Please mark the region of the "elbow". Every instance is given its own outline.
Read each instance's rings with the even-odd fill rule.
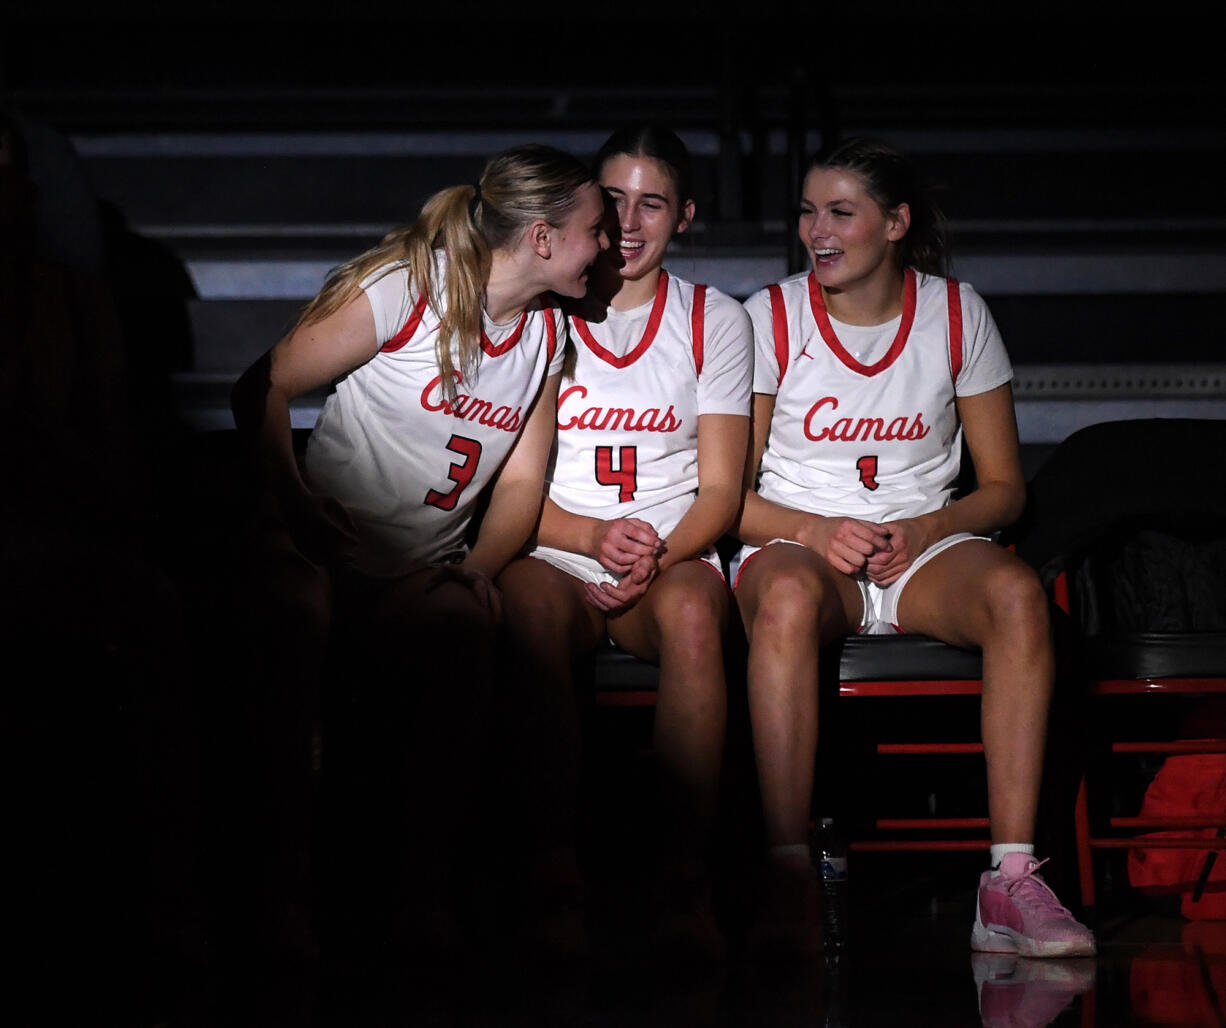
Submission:
[[[728,487],[709,493],[710,511],[711,520],[716,530],[716,539],[737,529],[743,512],[744,494],[741,489]]]
[[[271,378],[271,350],[256,360],[235,382],[230,393],[230,405],[236,427],[242,432],[249,433],[259,430],[267,397],[272,387]]]
[[[1020,519],[1024,511],[1026,500],[1026,488],[1024,482],[1010,482],[1003,485],[1002,512],[1001,518],[1003,527],[1012,525]]]

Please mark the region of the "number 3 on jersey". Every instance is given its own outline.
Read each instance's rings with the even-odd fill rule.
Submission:
[[[448,441],[446,449],[460,455],[463,459],[450,465],[448,477],[456,485],[451,490],[445,493],[432,489],[427,493],[424,502],[446,511],[453,510],[463,489],[470,483],[476,472],[482,451],[481,443],[476,440],[453,434]]]
[[[618,448],[618,466],[613,468],[613,446],[597,446],[595,453],[595,477],[599,484],[619,487],[618,502],[628,502],[634,499],[637,487],[636,476],[637,462],[635,446],[623,446]]]

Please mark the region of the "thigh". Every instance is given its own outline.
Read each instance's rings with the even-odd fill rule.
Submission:
[[[692,559],[672,566],[652,582],[646,593],[633,608],[607,622],[609,634],[616,644],[639,658],[659,663],[661,646],[667,644],[669,632],[688,633],[692,638],[708,642],[718,641],[726,625],[730,604],[728,587],[722,575],[703,559]]]
[[[864,601],[859,582],[831,567],[829,563],[807,547],[789,543],[773,543],[757,551],[742,565],[736,586],[736,599],[752,641],[753,625],[759,616],[785,617],[792,622],[809,622],[823,641],[858,632],[863,616]]]
[[[898,625],[904,632],[924,634],[964,648],[980,646],[990,627],[992,606],[1004,597],[1023,592],[1042,603],[1042,588],[1034,571],[1010,551],[989,540],[971,538],[940,553],[917,570],[904,587],[897,604]]]
[[[512,562],[498,577],[497,583],[503,597],[504,619],[514,647],[551,645],[575,655],[590,651],[606,637],[605,614],[587,601],[582,580],[536,557],[526,557]]]
[[[442,576],[436,568],[425,568],[389,581],[354,576],[342,581],[342,600],[350,633],[380,647],[395,648],[410,643],[429,644],[434,650],[439,646],[491,638],[498,627],[488,608],[471,589],[462,582]]]

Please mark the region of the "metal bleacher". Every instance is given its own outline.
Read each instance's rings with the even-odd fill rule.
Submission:
[[[229,426],[228,387],[243,368],[280,336],[332,267],[407,219],[436,187],[475,179],[486,154],[530,138],[590,156],[613,125],[644,118],[666,119],[682,133],[696,157],[700,212],[694,230],[677,241],[670,265],[679,275],[707,282],[739,298],[799,267],[790,225],[798,163],[836,123],[842,134],[878,134],[914,155],[939,185],[952,230],[956,274],[987,297],[1016,365],[1015,393],[1023,442],[1053,444],[1090,422],[1137,417],[1226,417],[1226,376],[1217,311],[1226,295],[1226,202],[1207,168],[1220,167],[1226,146],[1219,124],[1226,89],[1133,95],[1126,89],[993,85],[896,88],[863,84],[817,89],[802,80],[740,86],[732,103],[727,84],[609,90],[581,82],[490,91],[458,87],[321,89],[270,87],[79,91],[31,88],[15,95],[22,108],[69,134],[98,194],[117,208],[130,229],[168,251],[185,267],[197,294],[188,301],[193,353],[173,379],[182,418],[201,429]],[[294,424],[309,427],[321,400],[316,394],[299,401]]]

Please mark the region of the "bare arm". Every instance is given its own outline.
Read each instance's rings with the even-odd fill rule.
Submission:
[[[824,517],[775,503],[760,496],[756,490],[756,479],[769,434],[775,403],[774,395],[755,393],[753,404],[752,443],[744,474],[745,499],[740,519],[735,528],[736,537],[751,545],[764,545],[774,539],[789,539],[803,544],[826,559],[837,570],[850,574],[865,568],[868,557],[886,546],[887,538],[878,526],[857,519]]]
[[[524,429],[497,475],[489,506],[482,521],[478,539],[461,567],[492,580],[519,551],[532,532],[541,510],[544,476],[556,426],[556,403],[560,374],[555,374],[547,379],[533,404]]]
[[[251,443],[257,474],[266,482],[294,539],[305,555],[322,563],[330,563],[346,554],[356,542],[353,523],[335,499],[314,495],[302,479],[293,449],[290,401],[306,392],[330,381],[368,361],[379,349],[372,307],[363,292],[358,289],[336,312],[318,321],[300,325],[243,373],[232,391],[232,407],[238,429]]]
[[[740,415],[706,414],[698,416],[698,491],[694,502],[665,541],[665,550],[659,561],[660,571],[705,551],[732,527],[737,515],[742,494],[741,487],[749,440],[749,419]]]
[[[740,484],[748,439],[748,420],[742,416],[709,414],[698,417],[698,491],[695,501],[674,529],[659,560],[659,571],[706,550],[733,525],[740,501]],[[590,556],[615,573],[627,573],[639,558],[660,555],[661,542],[653,526],[638,518],[601,519],[571,513],[546,499],[538,535],[540,543]]]
[[[942,510],[930,515],[942,537],[960,531],[986,534],[1006,527],[1020,517],[1025,503],[1025,481],[1021,466],[1019,441],[1011,385],[1007,383],[979,395],[956,398],[956,405],[976,474],[977,486],[971,493]]]
[[[569,512],[546,496],[537,537],[541,544],[589,556],[614,574],[624,574],[642,557],[657,557],[664,545],[652,525],[638,518],[602,519]]]
[[[741,481],[748,439],[748,420],[742,415],[709,414],[698,417],[698,494],[665,543],[662,554],[643,556],[634,561],[618,584],[585,584],[588,601],[611,616],[628,609],[641,599],[659,573],[706,550],[722,536],[735,521],[741,498]],[[618,519],[626,523],[636,519]]]
[[[984,535],[1009,525],[1020,516],[1025,502],[1025,481],[1021,466],[1017,428],[1010,383],[983,393],[955,399],[977,478],[977,487],[971,493],[938,511],[881,526],[891,535],[889,553],[870,563],[869,577],[879,584],[888,585],[927,547],[945,537],[961,531]]]
[[[369,360],[379,350],[373,312],[364,292],[357,290],[337,311],[322,320],[299,326],[252,365],[237,381],[230,397],[237,427],[254,445],[258,465],[278,497],[307,492],[293,455],[289,404],[293,399],[338,377]]]

